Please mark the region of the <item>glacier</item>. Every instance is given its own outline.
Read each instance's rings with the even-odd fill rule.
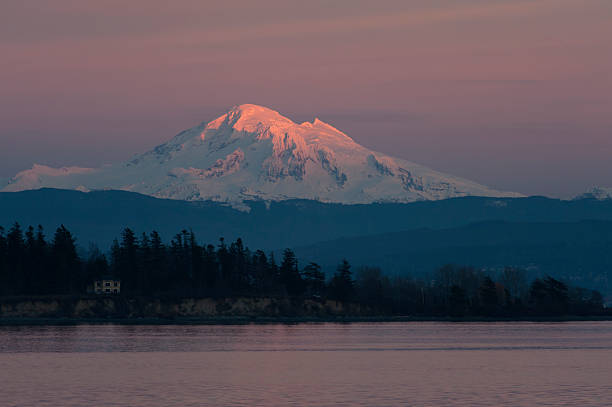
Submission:
[[[125,190],[161,198],[192,201],[209,200],[227,203],[238,208],[246,200],[277,201],[291,199],[305,199],[331,203],[360,204],[379,202],[409,202],[469,196],[500,197],[522,197],[519,193],[498,191],[465,179],[441,173],[415,163],[370,150],[360,145],[344,133],[319,119],[299,124],[271,109],[253,104],[245,104],[234,107],[213,121],[202,123],[177,135],[171,140],[127,161],[98,168],[65,167],[55,168],[39,165],[17,174],[0,190],[6,192],[45,188],[73,189],[82,191],[101,190]]]

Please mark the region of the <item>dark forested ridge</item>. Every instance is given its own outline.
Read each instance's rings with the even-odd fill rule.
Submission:
[[[600,201],[590,199],[565,201],[540,197],[518,198],[494,198],[470,197],[402,204],[386,203],[362,205],[347,205],[298,200],[292,200],[268,203],[257,201],[246,203],[242,211],[216,202],[190,202],[160,199],[125,191],[94,191],[87,193],[66,190],[42,189],[0,194],[0,225],[9,225],[16,221],[24,225],[43,225],[48,231],[63,223],[78,236],[82,245],[93,242],[107,249],[119,230],[127,226],[135,230],[156,230],[166,237],[188,226],[204,241],[215,241],[221,235],[232,241],[240,237],[252,245],[269,250],[285,247],[296,247],[339,238],[381,234],[427,228],[435,230],[462,227],[476,222],[497,221],[528,223],[557,222],[569,223],[585,220],[612,220],[612,200]]]
[[[612,221],[586,220],[578,222],[566,223],[549,222],[527,223],[492,221],[476,223],[450,229],[422,229],[367,236],[342,238],[293,249],[303,260],[320,262],[326,268],[336,263],[336,253],[342,253],[356,264],[377,264],[390,274],[409,272],[416,275],[427,273],[448,263],[468,264],[481,268],[501,270],[508,265],[529,270],[530,275],[542,277],[551,274],[578,285],[600,289],[606,296],[612,293]]]
[[[507,266],[502,272],[493,274],[480,269],[447,265],[419,278],[410,275],[392,277],[385,275],[378,267],[361,267],[354,270],[338,251],[338,263],[334,270],[324,270],[316,263],[301,264],[293,251],[286,248],[279,259],[261,250],[249,250],[239,238],[232,242],[221,240],[214,244],[200,244],[191,230],[183,230],[166,243],[158,232],[139,234],[128,228],[124,229],[107,254],[91,246],[86,256],[79,256],[73,234],[62,224],[48,239],[42,227],[22,227],[16,223],[7,230],[0,229],[0,296],[84,295],[94,280],[105,277],[121,279],[121,296],[132,297],[265,297],[319,300],[329,299],[363,306],[380,315],[463,316],[511,317],[516,316],[604,315],[603,300],[600,292],[576,287],[549,276],[530,280],[523,270]]]

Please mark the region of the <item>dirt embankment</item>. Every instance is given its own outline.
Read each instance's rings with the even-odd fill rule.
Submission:
[[[328,300],[273,298],[192,298],[170,299],[148,298],[127,298],[120,296],[89,296],[87,297],[64,297],[12,298],[0,299],[0,318],[12,319],[25,318],[66,318],[81,319],[96,318],[202,318],[229,317],[330,317],[347,315],[356,316],[365,316],[370,314],[366,309],[354,304],[349,304]]]

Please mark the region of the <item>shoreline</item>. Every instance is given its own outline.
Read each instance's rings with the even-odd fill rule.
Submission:
[[[158,318],[151,317],[141,318],[67,318],[63,317],[49,318],[0,318],[0,326],[65,326],[88,325],[213,325],[246,325],[253,324],[257,325],[276,324],[286,325],[305,324],[322,324],[333,323],[340,324],[363,323],[406,323],[429,322],[452,323],[515,323],[522,322],[545,323],[586,322],[603,322],[612,321],[612,316],[570,316],[548,317],[460,317],[388,316],[373,316],[369,317],[359,316],[313,317],[271,317],[263,316],[259,317],[249,316],[219,316],[217,317],[192,317]]]
[[[325,300],[262,297],[182,298],[125,297],[121,296],[43,296],[39,297],[0,297],[0,326],[109,324],[122,325],[235,325],[258,324],[344,323],[376,323],[445,322],[470,323],[529,322],[612,321],[611,310],[602,310],[602,314],[586,315],[512,315],[480,316],[475,315],[455,316],[441,316],[417,314],[401,315],[386,314],[380,311],[357,304]]]

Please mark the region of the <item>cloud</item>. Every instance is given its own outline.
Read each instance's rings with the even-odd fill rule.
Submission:
[[[417,120],[423,120],[426,116],[422,114],[413,113],[404,111],[386,111],[360,110],[362,111],[354,110],[356,111],[328,112],[321,116],[322,120],[330,122],[341,121],[349,121],[357,123],[408,123]]]
[[[345,12],[339,13],[342,8],[336,7],[333,13],[298,13],[302,7],[295,3],[296,13],[292,13],[286,1],[242,2],[232,3],[232,7],[192,1],[169,4],[163,1],[129,2],[88,2],[56,1],[44,3],[22,1],[9,1],[0,17],[0,43],[46,43],[55,41],[78,42],[99,39],[118,39],[149,42],[154,41],[161,45],[167,42],[187,44],[210,45],[230,44],[245,41],[250,42],[262,40],[316,37],[369,31],[403,29],[434,24],[444,24],[461,21],[497,18],[511,18],[544,13],[551,9],[577,5],[570,0],[520,0],[489,2],[484,3],[471,1],[446,2],[444,6],[432,7],[423,7],[421,3],[393,4],[390,8],[386,3],[369,13],[363,13],[359,6],[351,7],[353,1],[345,1]],[[261,9],[274,10],[281,10],[277,12],[262,13]],[[321,9],[332,8],[329,4]]]

